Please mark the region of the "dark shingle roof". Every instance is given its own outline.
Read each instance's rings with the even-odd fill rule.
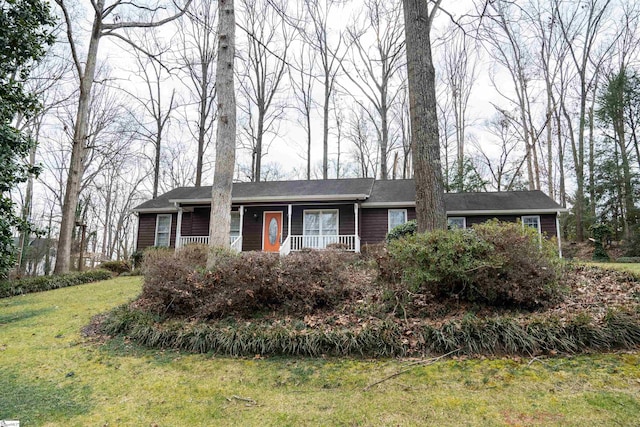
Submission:
[[[392,206],[415,206],[415,180],[399,180],[375,181],[371,178],[349,179],[289,181],[250,183],[233,183],[232,203],[270,202],[294,202],[340,200],[362,200],[362,208]],[[511,191],[505,192],[445,193],[445,204],[447,212],[451,214],[467,212],[487,213],[506,212],[556,212],[564,209],[541,191]],[[178,201],[182,203],[206,203],[210,202],[211,186],[205,187],[180,187],[136,207],[133,211],[158,211],[174,209],[173,201]]]
[[[308,180],[288,181],[278,181],[251,183],[233,183],[232,199],[235,203],[290,201],[290,202],[303,201],[350,200],[364,200],[371,194],[374,178],[358,178],[356,179]],[[134,211],[168,208],[173,207],[173,201],[188,201],[192,203],[199,201],[205,203],[211,201],[211,186],[203,187],[183,187],[177,188],[154,199],[137,206]]]
[[[536,212],[556,212],[564,209],[541,191],[508,191],[506,192],[486,192],[452,193],[445,194],[445,205],[447,213],[468,212],[485,212],[508,211],[517,212],[521,211]],[[362,203],[362,207],[389,206],[415,206],[415,180],[389,180],[387,181],[375,181],[371,197]]]

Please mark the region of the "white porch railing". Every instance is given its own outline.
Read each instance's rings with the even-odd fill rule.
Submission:
[[[202,244],[207,245],[209,241],[209,236],[181,236],[180,241],[179,247],[180,247],[191,244]]]
[[[242,236],[231,236],[230,238],[231,240],[231,244],[230,242],[231,249],[236,251],[237,252],[242,252]]]
[[[291,251],[291,236],[288,236],[282,243],[279,250],[280,255],[286,255],[290,253]]]
[[[335,245],[344,250],[358,252],[359,250],[359,236],[355,235],[292,235],[287,238],[288,241],[290,238],[290,251],[298,251],[305,248],[312,249],[325,249],[330,245]]]
[[[208,245],[209,241],[209,236],[181,236],[180,241],[179,247],[191,244],[201,244]],[[231,249],[235,250],[238,252],[242,252],[242,236],[230,236],[230,243]]]

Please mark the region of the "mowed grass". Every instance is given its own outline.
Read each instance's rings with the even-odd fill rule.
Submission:
[[[637,426],[640,419],[640,356],[638,352],[555,358],[442,360],[426,366],[410,364],[416,361],[384,360],[276,358],[239,359],[143,349],[121,339],[100,343],[84,338],[80,332],[93,316],[134,298],[140,290],[140,278],[120,278],[108,281],[0,300],[0,419],[18,419],[22,426],[297,426],[320,425],[369,426],[389,425],[480,426]],[[366,386],[404,369],[410,369],[365,391]]]
[[[603,263],[591,262],[587,264],[596,266],[601,268],[629,272],[634,274],[640,276],[640,263]]]

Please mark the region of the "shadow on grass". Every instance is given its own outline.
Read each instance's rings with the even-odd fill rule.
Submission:
[[[19,420],[22,425],[40,425],[52,422],[67,420],[71,417],[87,413],[92,407],[90,396],[91,392],[90,386],[83,386],[72,383],[70,378],[61,378],[61,383],[68,382],[67,384],[57,384],[52,381],[43,380],[38,382],[23,379],[18,373],[10,369],[0,367],[0,419],[10,419]],[[72,376],[72,372],[66,375]]]
[[[9,314],[0,314],[0,325],[5,325],[11,323],[20,321],[40,316],[48,313],[52,311],[52,308],[44,308],[46,309],[30,310],[20,311],[19,313]]]

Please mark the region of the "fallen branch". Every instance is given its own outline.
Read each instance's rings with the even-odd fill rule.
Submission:
[[[427,366],[460,351],[462,348],[457,349],[443,355],[430,359],[417,361],[412,363],[408,364],[406,368],[364,387],[362,391],[368,391],[372,387],[388,380],[396,377],[411,370],[418,365]]]
[[[230,402],[234,400],[243,401],[243,402],[247,402],[253,405],[256,405],[257,403],[256,401],[250,398],[243,397],[235,395],[230,396],[232,397],[227,397],[226,400]]]

